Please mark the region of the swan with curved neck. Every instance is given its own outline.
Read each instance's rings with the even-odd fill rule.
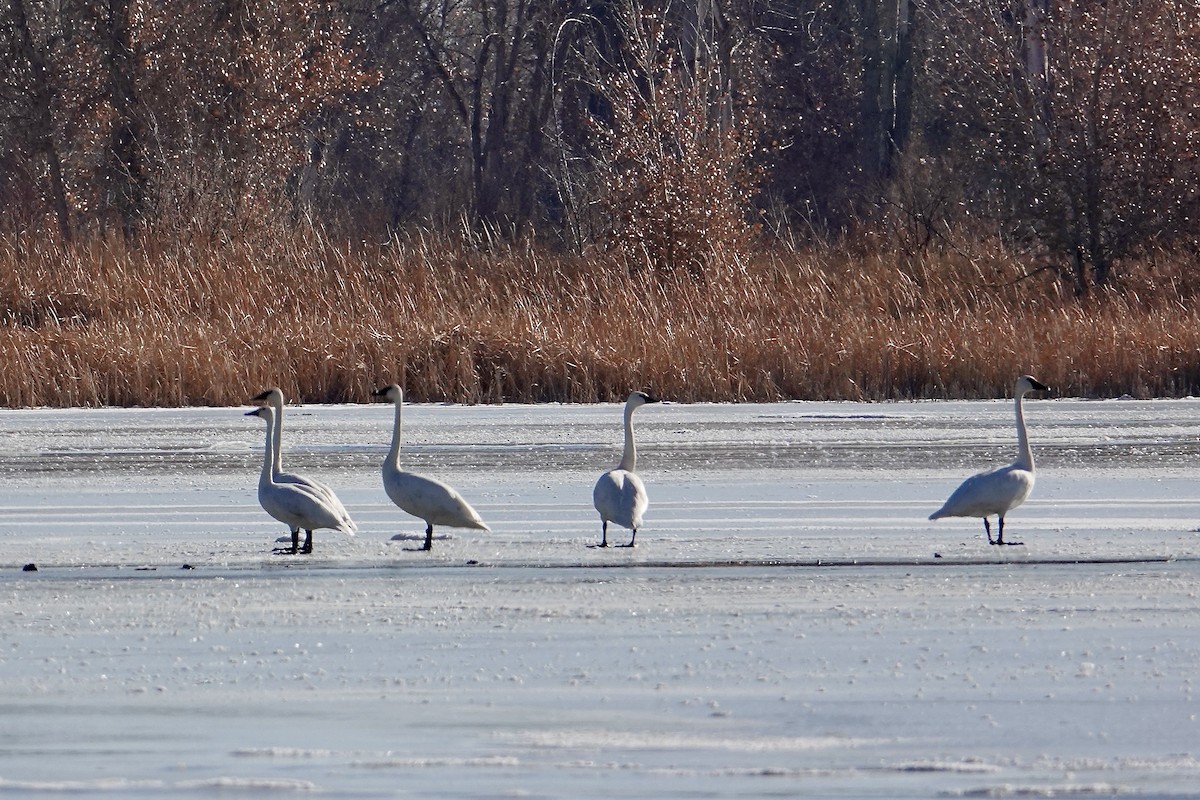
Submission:
[[[273,479],[275,483],[294,484],[300,486],[316,494],[323,499],[351,531],[356,531],[357,527],[342,503],[331,488],[322,482],[293,473],[283,471],[281,461],[282,422],[285,400],[282,390],[277,387],[271,387],[253,398],[251,402],[260,405],[269,405],[274,411],[273,439]]]
[[[642,523],[642,517],[648,505],[648,497],[644,484],[636,473],[637,453],[632,421],[633,412],[642,405],[659,401],[643,392],[635,391],[628,396],[624,409],[624,450],[619,466],[602,474],[595,485],[593,492],[593,503],[602,520],[602,539],[598,546],[607,547],[607,527],[609,522],[613,522],[632,531],[631,541],[624,547],[634,547],[638,529]]]
[[[326,528],[353,535],[355,531],[348,522],[328,500],[301,484],[277,482],[274,478],[274,460],[273,445],[275,412],[269,405],[246,412],[246,416],[258,416],[266,422],[264,457],[258,485],[258,499],[265,511],[272,517],[288,526],[292,539],[291,549],[278,552],[310,554],[313,548],[312,537],[314,529]],[[299,532],[303,528],[307,534],[302,548],[299,543]]]
[[[1026,500],[1035,485],[1035,464],[1027,433],[1023,412],[1023,398],[1029,391],[1048,391],[1048,387],[1030,376],[1024,375],[1017,379],[1014,389],[1014,397],[1018,444],[1017,459],[1011,464],[976,474],[966,479],[952,494],[942,507],[928,518],[934,520],[947,516],[982,517],[990,545],[1021,545],[1021,542],[1005,542],[1003,538],[1006,513]],[[998,515],[999,531],[997,538],[993,541],[988,516]]]
[[[475,510],[452,486],[438,480],[401,469],[399,462],[402,428],[403,390],[397,385],[393,384],[374,391],[373,396],[393,403],[395,408],[392,439],[389,451],[383,462],[381,471],[384,488],[392,502],[405,512],[426,521],[425,541],[422,550],[429,551],[432,547],[434,525],[491,531]]]

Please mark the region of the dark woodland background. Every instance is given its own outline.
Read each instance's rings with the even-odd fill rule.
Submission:
[[[787,240],[843,236],[892,209],[930,238],[969,224],[1068,272],[1081,291],[1106,281],[1113,266],[1144,248],[1194,244],[1199,231],[1197,167],[1200,138],[1200,7],[1189,0],[969,0],[816,1],[426,0],[255,2],[195,0],[6,0],[0,15],[0,231],[59,237],[158,235],[236,237],[306,218],[349,238],[380,237],[407,226],[484,229],[504,237],[532,235],[566,249],[613,248],[669,268],[702,263],[714,243],[749,249],[761,236]]]

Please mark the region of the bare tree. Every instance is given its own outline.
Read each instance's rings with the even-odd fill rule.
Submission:
[[[395,4],[422,49],[428,68],[450,105],[468,150],[472,210],[476,219],[490,220],[517,215],[530,208],[531,168],[542,152],[545,123],[550,112],[549,45],[566,5],[525,0],[460,0],[456,2],[424,3],[413,0],[399,0]]]
[[[606,242],[619,250],[634,267],[645,265],[662,272],[684,271],[701,278],[717,256],[722,263],[735,263],[747,254],[754,229],[751,203],[757,177],[754,155],[762,125],[759,112],[746,99],[754,94],[723,68],[718,44],[709,40],[698,54],[696,41],[682,48],[665,13],[645,13],[629,2],[619,17],[624,68],[602,78],[596,87],[605,100],[603,115],[593,116],[592,127],[599,146],[596,161],[599,178],[595,197],[608,225],[603,234]]]
[[[110,167],[113,202],[119,214],[124,235],[128,238],[133,236],[145,209],[147,176],[143,156],[144,134],[135,73],[137,58],[131,25],[129,0],[107,0],[103,19],[105,60],[108,68],[109,101],[113,111],[113,120],[111,124]]]
[[[913,66],[913,39],[919,18],[916,0],[857,0],[857,28],[861,66],[861,82],[859,128],[860,164],[867,181],[887,180],[893,176],[896,156],[904,151],[911,130],[914,71]]]
[[[47,190],[62,242],[71,242],[73,235],[59,137],[54,118],[57,98],[56,77],[48,66],[47,45],[39,43],[31,24],[24,0],[10,0],[4,22],[3,36],[8,43],[2,63],[7,67],[2,71],[10,77],[0,84],[10,124],[33,156],[44,161],[48,182]]]
[[[1200,199],[1195,188],[1200,177],[1197,75],[1200,70],[1200,7],[1189,0],[980,0],[967,4],[939,4],[935,19],[941,38],[931,57],[931,75],[945,97],[956,132],[952,145],[970,157],[959,164],[977,190],[971,199],[977,210],[999,218],[1013,236],[1035,239],[1064,261],[1079,293],[1107,282],[1115,263],[1140,249],[1193,232]]]

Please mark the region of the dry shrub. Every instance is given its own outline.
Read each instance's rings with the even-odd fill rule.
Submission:
[[[1127,284],[1079,301],[1051,271],[1038,272],[993,248],[989,258],[946,247],[914,255],[889,247],[885,238],[858,246],[764,253],[711,270],[702,283],[677,274],[629,273],[612,255],[568,256],[543,252],[526,242],[480,250],[426,233],[376,246],[350,247],[311,231],[265,245],[230,243],[201,248],[148,243],[137,251],[94,240],[66,250],[0,240],[0,405],[237,405],[267,385],[279,384],[290,397],[311,402],[366,401],[369,390],[384,382],[402,382],[413,399],[469,402],[618,401],[631,387],[646,387],[678,401],[1003,396],[1020,372],[1031,372],[1064,394],[1158,396],[1200,391],[1200,326],[1194,301],[1197,285],[1186,258],[1165,253],[1123,270]]]
[[[694,278],[704,276],[709,266],[746,259],[757,228],[749,221],[758,174],[752,158],[763,124],[752,98],[733,95],[730,77],[711,58],[687,65],[670,43],[664,20],[650,13],[629,18],[624,28],[634,68],[608,76],[597,89],[606,98],[604,119],[593,118],[592,128],[601,150],[597,204],[609,226],[604,239],[633,269],[647,267],[664,274],[683,269]]]

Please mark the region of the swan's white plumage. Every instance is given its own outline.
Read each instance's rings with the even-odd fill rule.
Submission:
[[[292,553],[299,549],[298,534],[301,529],[306,530],[306,539],[303,552],[312,552],[312,532],[317,529],[327,528],[353,536],[354,530],[341,513],[322,496],[302,484],[281,483],[274,481],[273,468],[274,411],[269,405],[247,412],[247,416],[257,416],[265,420],[266,428],[263,464],[258,484],[258,500],[269,515],[288,526],[292,534]]]
[[[435,525],[491,531],[478,513],[454,488],[439,480],[403,470],[398,466],[402,431],[403,390],[397,385],[393,384],[376,391],[374,396],[394,403],[395,411],[391,447],[383,463],[381,471],[384,489],[392,502],[405,512],[426,522],[426,536],[423,549],[428,550],[432,548],[433,529]]]
[[[1017,544],[1003,542],[1004,519],[1007,512],[1023,503],[1034,488],[1036,472],[1023,414],[1023,397],[1029,391],[1049,389],[1044,385],[1027,374],[1017,379],[1014,389],[1014,400],[1018,439],[1018,457],[1014,463],[976,474],[968,478],[953,492],[944,505],[930,516],[931,520],[951,516],[983,518],[989,544]],[[999,521],[999,534],[996,540],[992,540],[988,516],[997,514]]]
[[[632,424],[632,414],[639,406],[656,401],[644,393],[635,391],[628,396],[624,409],[624,429],[625,439],[623,457],[618,467],[602,474],[594,486],[593,501],[602,521],[602,540],[599,546],[607,547],[607,524],[612,522],[633,531],[629,546],[634,546],[638,529],[642,526],[643,515],[648,506],[648,497],[644,484],[635,472],[637,456]]]
[[[648,497],[644,484],[636,473],[619,468],[603,473],[594,488],[593,495],[594,505],[604,521],[610,521],[628,529],[635,530],[642,525],[643,515],[648,506]]]
[[[357,531],[357,526],[350,517],[349,513],[335,493],[329,486],[319,481],[297,474],[283,471],[281,461],[282,420],[285,400],[282,390],[277,387],[271,387],[253,398],[251,402],[270,405],[274,411],[273,456],[272,476],[275,483],[298,485],[321,497],[351,532]]]

